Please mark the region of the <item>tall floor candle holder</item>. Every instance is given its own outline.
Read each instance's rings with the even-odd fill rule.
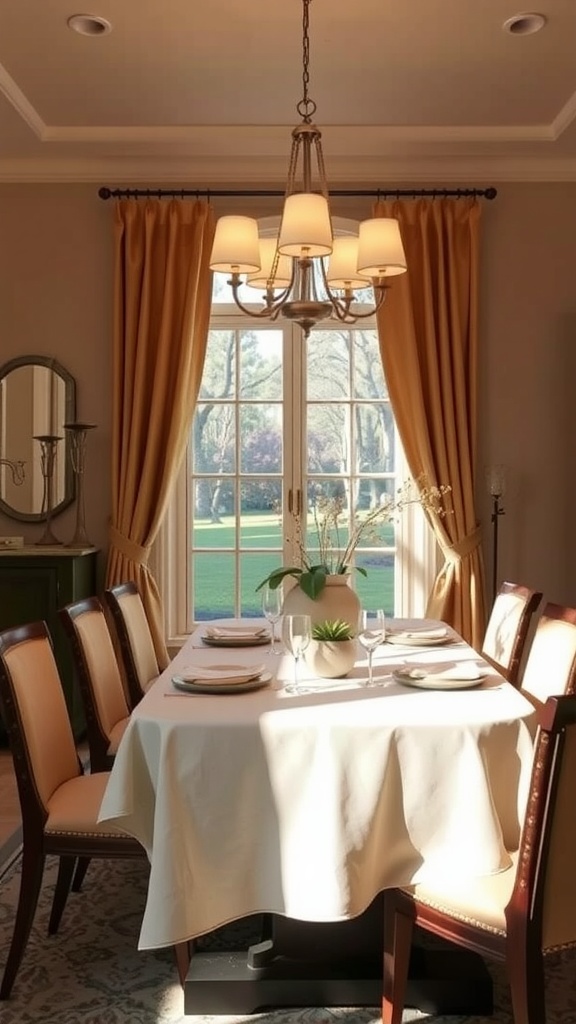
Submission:
[[[492,570],[492,595],[494,600],[496,596],[498,587],[498,550],[499,518],[505,514],[505,510],[501,503],[501,499],[505,491],[506,477],[506,468],[502,465],[497,465],[489,468],[487,472],[488,487],[492,498],[492,508],[491,521],[493,529]]]
[[[84,474],[85,468],[87,432],[95,428],[95,424],[75,422],[64,424],[64,429],[69,433],[71,444],[70,450],[72,466],[76,482],[76,525],[74,535],[66,547],[89,547],[93,546],[86,533],[85,520]]]
[[[45,516],[45,531],[39,540],[35,542],[37,546],[44,546],[61,545],[62,543],[54,534],[52,528],[54,472],[56,462],[58,442],[62,440],[61,436],[48,434],[44,435],[34,435],[34,439],[39,442],[41,451],[41,470],[43,478],[43,488],[42,511]]]

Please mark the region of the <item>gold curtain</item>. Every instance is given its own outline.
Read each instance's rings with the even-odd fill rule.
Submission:
[[[436,517],[432,524],[445,561],[428,600],[427,615],[451,623],[470,644],[480,650],[485,628],[484,575],[480,530],[475,511],[474,491],[477,444],[478,283],[480,200],[435,198],[431,200],[377,202],[375,216],[393,216],[399,220],[409,272],[395,280],[378,315],[380,346],[392,406],[413,478],[424,474],[431,484],[451,484],[451,511],[443,518]]]
[[[120,200],[115,207],[115,277],[113,347],[112,504],[106,586],[133,579],[139,587],[151,627],[160,667],[169,663],[164,638],[162,606],[158,588],[147,566],[150,547],[158,532],[186,446],[204,364],[211,306],[211,275],[209,261],[214,232],[214,219],[211,207],[205,201]]]

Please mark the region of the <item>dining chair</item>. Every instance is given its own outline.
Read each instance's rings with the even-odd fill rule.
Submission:
[[[549,696],[562,693],[573,693],[576,688],[576,608],[550,603],[546,604],[537,625],[526,663],[521,683],[521,691],[535,702],[544,703]]]
[[[70,603],[59,610],[60,619],[70,642],[73,660],[85,711],[91,771],[103,771],[111,768],[119,743],[128,723],[130,714],[119,665],[104,610],[99,599],[94,596]]]
[[[497,874],[462,881],[445,875],[411,887],[386,890],[384,897],[384,980],[382,1014],[383,1024],[401,1024],[412,936],[414,925],[475,953],[504,962],[511,993],[514,1020],[520,1024],[546,1024],[544,966],[546,954],[576,945],[576,874],[573,869],[576,856],[576,830],[573,826],[574,780],[576,773],[576,695],[551,696],[538,712],[538,727],[526,813],[518,851],[513,854],[513,866]]]
[[[77,890],[91,858],[144,857],[145,853],[140,844],[108,824],[100,825],[97,820],[109,773],[84,774],[77,752],[49,632],[45,622],[37,622],[0,632],[0,703],[13,756],[21,812],[23,839],[20,887],[13,934],[0,988],[0,1000],[9,998],[26,946],[34,918],[41,886],[46,855],[60,858],[48,929],[50,935],[58,930],[71,885]]]
[[[493,604],[482,645],[481,655],[509,682],[515,686],[519,685],[528,639],[529,628],[533,617],[543,598],[543,594],[516,583],[504,582],[500,587]]]
[[[131,580],[106,589],[104,593],[104,598],[114,623],[124,670],[127,691],[131,710],[135,707],[151,684],[156,680],[161,670],[158,663],[153,640],[145,610],[137,585]]]

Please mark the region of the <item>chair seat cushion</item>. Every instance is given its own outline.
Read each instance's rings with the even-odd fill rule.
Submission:
[[[107,752],[111,755],[115,755],[118,749],[119,744],[130,720],[129,716],[121,719],[110,729],[110,741]]]
[[[430,882],[422,883],[409,887],[401,887],[404,891],[422,903],[441,911],[459,920],[473,924],[488,931],[502,934],[506,932],[505,908],[511,897],[515,880],[518,852],[511,854],[512,866],[493,875],[476,878],[450,880],[443,878],[441,883],[436,887]]]
[[[96,822],[109,776],[109,772],[99,772],[94,774],[80,775],[68,780],[58,787],[48,802],[48,817],[44,829],[44,833],[81,833],[93,835],[105,835],[122,836],[121,832],[117,830],[108,822],[101,825]]]

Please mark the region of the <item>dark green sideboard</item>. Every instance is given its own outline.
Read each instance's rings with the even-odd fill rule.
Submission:
[[[0,630],[38,620],[45,620],[52,636],[55,654],[75,735],[79,737],[84,730],[84,715],[74,674],[69,644],[58,617],[58,609],[69,603],[96,593],[96,561],[98,548],[78,549],[55,547],[29,547],[0,551]],[[5,746],[7,739],[3,726],[0,740]]]

